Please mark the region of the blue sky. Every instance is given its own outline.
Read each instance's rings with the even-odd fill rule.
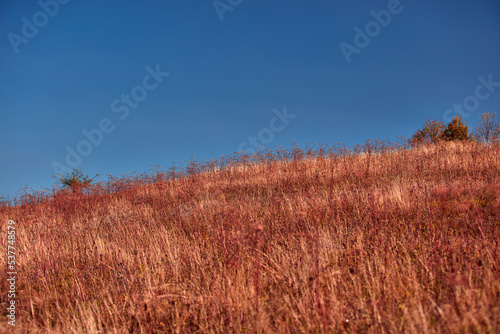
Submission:
[[[356,144],[369,139],[411,135],[427,119],[441,119],[460,113],[453,105],[466,104],[464,121],[474,126],[481,112],[500,111],[500,2],[496,0],[307,1],[299,0],[178,0],[166,1],[99,0],[44,0],[40,1],[4,0],[0,7],[0,195],[14,197],[25,184],[33,190],[54,186],[55,166],[75,167],[92,176],[147,171],[152,164],[167,167],[190,158],[205,159],[231,154],[241,148],[252,149],[248,136],[269,147],[318,142]],[[80,156],[67,162],[68,148]]]

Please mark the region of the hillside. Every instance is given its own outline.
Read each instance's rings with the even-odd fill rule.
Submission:
[[[219,170],[194,171],[187,176],[147,183],[124,183],[123,188],[102,189],[91,194],[67,193],[0,209],[1,228],[0,243],[7,246],[7,220],[15,221],[19,277],[17,281],[18,307],[16,330],[20,332],[88,333],[159,332],[374,332],[438,333],[465,332],[500,332],[500,147],[471,143],[449,142],[415,148],[385,149],[354,154],[319,149],[308,153],[295,149],[287,160],[282,152],[271,153],[259,162],[235,163]],[[2,292],[9,290],[4,269],[0,275]],[[2,317],[8,314],[2,306]]]

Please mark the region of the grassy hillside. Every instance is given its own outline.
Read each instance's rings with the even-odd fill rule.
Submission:
[[[93,194],[62,193],[50,198],[27,197],[21,205],[0,208],[0,244],[7,245],[7,220],[13,219],[17,225],[19,322],[15,329],[20,332],[90,333],[157,332],[370,332],[442,333],[451,332],[500,332],[500,147],[450,142],[410,149],[388,150],[383,149],[355,154],[333,150],[278,152],[260,157],[260,163],[243,158],[222,169],[196,171],[194,164],[189,175],[167,180],[160,177],[155,183],[117,181],[112,185],[96,187]],[[8,288],[4,269],[0,274],[0,287],[6,292]],[[2,316],[7,314],[3,303]]]

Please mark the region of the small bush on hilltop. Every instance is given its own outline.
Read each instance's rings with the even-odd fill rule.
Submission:
[[[473,139],[473,135],[472,137],[469,133],[468,125],[465,125],[461,117],[456,117],[448,124],[447,128],[443,131],[442,138],[443,140],[448,141],[458,140],[465,141],[469,141]]]
[[[78,191],[90,185],[93,180],[98,176],[98,174],[93,178],[89,178],[89,176],[82,173],[83,172],[74,168],[71,174],[67,173],[66,175],[56,174],[59,176],[58,178],[63,187],[71,189],[73,192]]]
[[[446,126],[442,121],[433,121],[429,120],[425,122],[423,128],[415,132],[409,142],[414,145],[425,143],[435,143],[439,141],[451,141],[455,140],[468,141],[475,139],[469,132],[468,126],[465,124],[461,117],[456,117]]]
[[[445,128],[444,122],[427,120],[424,124],[422,129],[415,132],[415,134],[411,137],[410,141],[412,144],[423,143],[430,143],[428,142],[435,143],[442,139],[443,132]]]
[[[497,117],[496,112],[492,114],[488,113],[483,113],[480,118],[480,122],[474,133],[477,140],[485,143],[490,142],[497,142],[500,137],[500,121]]]

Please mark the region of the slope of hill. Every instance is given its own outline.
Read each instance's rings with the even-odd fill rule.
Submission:
[[[247,164],[146,184],[129,185],[121,190],[91,194],[60,194],[56,197],[0,208],[1,227],[0,244],[7,245],[6,221],[15,220],[19,278],[17,282],[17,331],[67,333],[128,332],[397,332],[420,333],[465,332],[500,332],[500,147],[471,143],[450,143],[359,154],[334,154],[321,150],[308,154],[295,150],[293,159],[286,161],[277,153],[259,164]],[[0,275],[2,291],[9,290],[4,269]]]

